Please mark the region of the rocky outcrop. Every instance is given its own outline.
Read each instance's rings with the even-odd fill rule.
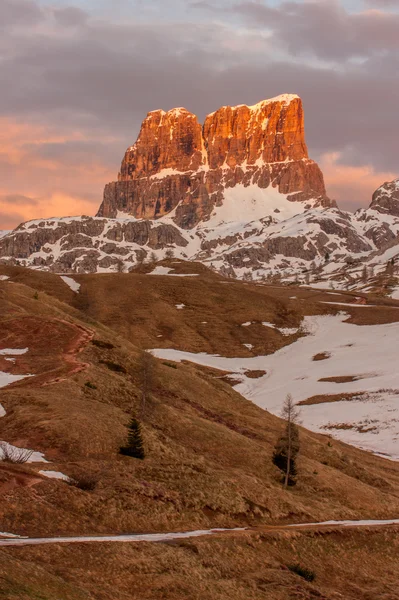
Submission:
[[[122,259],[130,268],[152,251],[170,247],[179,247],[183,249],[188,245],[188,241],[184,239],[177,228],[170,224],[155,224],[150,221],[114,220],[85,217],[48,220],[29,222],[20,226],[9,235],[0,241],[0,261],[5,262],[18,263],[62,273],[67,272],[94,273],[104,269],[114,271]]]
[[[326,195],[323,176],[317,164],[309,159],[304,134],[304,117],[302,103],[299,97],[292,95],[283,95],[252,106],[223,107],[206,117],[203,128],[198,122],[197,117],[181,107],[167,112],[160,110],[149,113],[143,123],[136,143],[126,151],[117,182],[106,185],[103,202],[97,216],[114,218],[121,214],[147,219],[157,219],[176,209],[172,219],[180,228],[189,229],[209,218],[214,207],[223,204],[226,189],[241,185],[249,191],[252,185],[263,189],[274,188],[293,202],[303,202],[308,207],[336,205]]]
[[[388,214],[394,216],[399,217],[399,179],[396,179],[385,183],[376,190],[373,195],[370,209],[374,210],[380,213]]]

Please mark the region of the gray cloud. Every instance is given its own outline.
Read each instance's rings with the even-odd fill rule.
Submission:
[[[18,25],[27,25],[36,23],[42,20],[44,16],[42,10],[34,0],[0,0],[0,29],[5,29],[8,27]]]
[[[254,2],[242,2],[232,7],[232,12],[238,14],[254,26],[271,30],[276,43],[281,44],[293,55],[311,55],[324,60],[347,60],[351,58],[366,58],[381,53],[385,55],[390,51],[399,51],[399,14],[367,12],[353,14],[346,12],[337,0],[319,0],[305,3],[287,2],[276,8]]]
[[[0,114],[24,122],[41,122],[51,126],[83,132],[88,141],[45,142],[25,145],[24,149],[34,158],[54,161],[69,168],[100,163],[117,169],[125,148],[135,140],[141,121],[149,110],[185,106],[203,120],[205,114],[225,104],[251,103],[285,92],[298,93],[304,99],[307,137],[311,156],[317,159],[325,152],[340,151],[342,161],[355,165],[369,164],[380,170],[398,170],[399,138],[396,126],[399,101],[398,72],[399,68],[397,15],[349,15],[335,2],[301,3],[287,2],[277,9],[254,2],[242,2],[229,12],[225,6],[222,15],[232,19],[221,26],[219,21],[172,23],[127,21],[121,24],[91,19],[84,11],[73,7],[43,10],[31,0],[0,0],[0,20],[3,15],[21,27],[5,31],[0,44],[0,76],[2,87]],[[198,5],[218,14],[210,2],[194,2],[190,6]],[[40,34],[27,25],[41,23]],[[245,23],[246,27],[237,29],[237,19]],[[101,189],[95,189],[92,198],[100,197]],[[70,193],[73,180],[64,182]],[[27,12],[23,17],[20,10],[25,4]],[[86,185],[82,191],[87,198],[89,193]]]
[[[8,194],[4,195],[0,195],[0,201],[6,204],[15,205],[32,205],[34,206],[38,204],[38,199],[32,198],[24,195],[18,194]]]
[[[87,22],[88,16],[86,12],[79,8],[70,6],[71,7],[67,7],[59,9],[54,9],[53,13],[55,19],[61,26],[68,27],[72,27],[81,25]]]

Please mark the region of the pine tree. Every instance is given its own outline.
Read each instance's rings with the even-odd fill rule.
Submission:
[[[150,256],[149,257],[148,261],[150,264],[154,264],[158,262],[158,258],[155,252],[151,252]]]
[[[298,454],[300,446],[299,441],[299,433],[297,425],[299,421],[299,412],[295,405],[291,395],[288,394],[284,403],[282,411],[282,416],[286,423],[285,431],[276,444],[272,458],[273,462],[284,474],[284,487],[292,486],[296,484],[296,477],[297,473],[296,464],[296,458]]]
[[[120,453],[127,456],[139,459],[145,459],[145,454],[142,436],[140,423],[136,418],[132,418],[130,423],[128,427],[129,431],[128,436],[128,442],[126,446],[120,448]]]

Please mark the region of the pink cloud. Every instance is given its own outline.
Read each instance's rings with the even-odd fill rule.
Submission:
[[[0,119],[0,229],[14,227],[22,221],[37,218],[78,214],[94,214],[101,202],[103,187],[109,181],[115,178],[115,167],[107,162],[94,147],[102,141],[88,139],[81,131],[64,131],[28,123],[18,123],[12,120]],[[106,139],[101,142],[107,144]]]
[[[340,164],[340,153],[336,152],[323,154],[319,164],[324,174],[328,195],[337,200],[338,204],[342,209],[352,211],[360,207],[367,207],[370,203],[373,192],[386,181],[391,181],[397,177],[397,174],[389,171],[378,171],[369,165],[355,166]]]

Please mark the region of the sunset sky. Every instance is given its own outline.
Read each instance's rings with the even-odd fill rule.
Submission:
[[[382,183],[399,176],[399,0],[321,0],[296,2],[211,0],[0,0],[0,229],[10,229],[25,220],[38,217],[95,213],[100,203],[104,184],[115,179],[126,147],[135,141],[141,121],[149,110],[184,106],[202,119],[208,113],[225,104],[251,104],[282,93],[298,93],[304,102],[308,152],[323,168],[330,197],[337,199],[342,208],[353,210],[370,202],[372,191]]]

